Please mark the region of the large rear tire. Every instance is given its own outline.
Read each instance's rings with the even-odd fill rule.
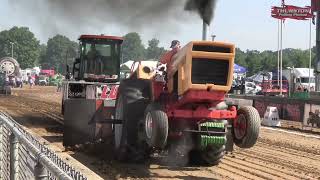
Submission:
[[[167,115],[162,109],[160,105],[156,104],[151,104],[147,106],[145,113],[145,123],[144,121],[145,129],[145,137],[146,141],[150,147],[158,149],[162,149],[166,145],[168,134],[168,119]]]
[[[219,164],[225,153],[225,145],[209,145],[208,147],[203,150],[194,150],[190,151],[189,155],[190,159],[190,163],[198,165],[200,165],[215,166]]]
[[[234,143],[232,141],[228,140],[228,134],[231,132],[228,132],[228,121],[226,120],[218,120],[220,121],[215,121],[217,122],[224,123],[225,127],[226,134],[222,136],[226,139],[226,142],[223,144],[210,144],[206,147],[202,149],[197,149],[191,150],[189,154],[190,162],[191,164],[202,165],[210,166],[214,166],[218,165],[225,154],[227,150],[232,150],[232,147],[229,147],[227,146],[230,146],[230,143]],[[197,137],[198,141],[200,141],[199,137],[198,139]],[[198,145],[201,142],[197,142]],[[228,149],[226,149],[226,147],[230,148]]]
[[[233,127],[234,135],[234,141],[237,146],[241,148],[250,148],[254,146],[258,140],[261,123],[260,116],[258,112],[254,107],[248,106],[243,106],[245,107],[241,107],[238,111],[238,116],[236,120],[234,122],[234,129]]]
[[[5,57],[0,59],[0,67],[1,71],[6,73],[8,75],[12,75],[16,76],[19,75],[19,64],[14,58],[10,57]]]
[[[148,103],[148,98],[144,96],[143,92],[146,87],[146,84],[138,80],[126,80],[120,85],[119,90],[119,95],[116,104],[116,109],[115,118],[121,120],[122,120],[122,124],[116,124],[114,127],[114,137],[115,149],[116,155],[118,160],[122,161],[131,162],[143,162],[147,158],[149,154],[149,150],[145,141],[143,137],[143,125],[144,111]]]

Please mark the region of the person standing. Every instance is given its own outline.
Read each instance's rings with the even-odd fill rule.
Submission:
[[[7,74],[5,77],[5,86],[9,86],[10,84],[9,76]]]
[[[245,87],[245,79],[243,78],[239,81],[241,81],[241,94],[246,94]]]
[[[14,76],[12,77],[11,78],[11,84],[12,88],[16,88],[16,80]]]
[[[32,88],[34,84],[34,81],[31,75],[28,75],[28,82],[30,86],[30,88]]]
[[[21,78],[17,76],[16,79],[16,84],[18,88],[22,88],[23,86],[23,84]]]
[[[62,84],[62,77],[58,76],[57,79],[57,92],[61,92]]]

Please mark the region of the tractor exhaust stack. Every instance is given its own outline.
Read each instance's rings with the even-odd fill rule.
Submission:
[[[203,41],[207,40],[207,36],[208,26],[205,22],[204,20],[203,23],[203,29],[202,36],[202,40],[205,40]]]

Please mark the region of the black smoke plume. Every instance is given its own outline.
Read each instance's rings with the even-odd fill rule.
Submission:
[[[13,12],[17,12],[20,18],[32,25],[35,28],[44,36],[52,36],[58,33],[70,36],[77,34],[99,32],[107,34],[114,31],[126,33],[132,31],[136,31],[140,33],[149,33],[158,38],[162,36],[175,34],[179,32],[181,25],[194,21],[194,18],[186,11],[191,11],[198,12],[207,24],[211,22],[213,15],[215,0],[204,1],[202,0],[27,0],[9,0],[8,2]]]
[[[214,12],[217,0],[188,0],[185,5],[185,10],[190,11],[196,11],[207,25],[211,25],[210,24],[214,16]]]

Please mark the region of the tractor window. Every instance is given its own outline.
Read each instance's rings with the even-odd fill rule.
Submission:
[[[100,55],[106,57],[110,57],[111,55],[111,45],[99,44],[86,44],[86,50],[85,54],[88,56],[93,55],[93,53],[97,53],[95,54]]]
[[[113,78],[117,79],[119,74],[120,49],[120,44],[115,43],[111,42],[101,42],[97,41],[99,42],[83,42],[82,45],[82,58],[80,59],[83,59],[82,71],[87,74],[100,75],[106,76],[109,78]]]

